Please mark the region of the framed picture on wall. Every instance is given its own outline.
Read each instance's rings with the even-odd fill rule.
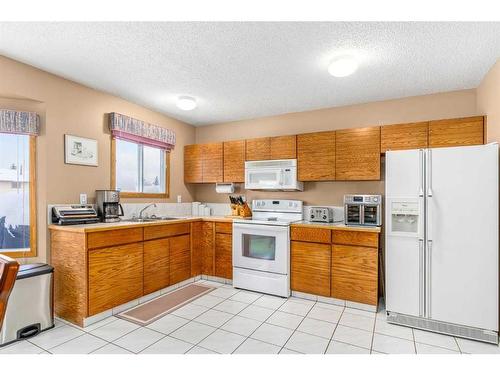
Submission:
[[[65,134],[65,163],[70,164],[82,165],[87,166],[98,166],[98,144],[97,140]]]

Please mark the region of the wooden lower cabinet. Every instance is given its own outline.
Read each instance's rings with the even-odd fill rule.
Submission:
[[[190,235],[182,235],[180,236],[168,238],[170,251],[169,266],[170,284],[175,284],[191,277],[191,258],[190,239]]]
[[[170,242],[168,238],[164,238],[160,239],[154,240],[144,242],[144,294],[148,294],[164,288],[169,285],[170,276],[169,265],[169,254]]]
[[[351,301],[372,305],[377,305],[378,299],[378,248],[360,246],[338,245],[334,244],[332,247],[332,283],[332,296],[336,298]]]
[[[330,296],[331,261],[331,245],[327,244],[293,241],[291,243],[291,290],[324,296]]]
[[[214,276],[214,256],[215,226],[215,222],[202,222],[202,229],[203,237],[201,241],[201,255],[202,257],[201,272],[203,275]]]
[[[89,293],[89,303],[88,310],[89,316],[91,316],[140,297],[143,295],[143,243],[134,243],[132,244],[90,250],[88,255],[89,269],[88,281]]]
[[[222,233],[215,233],[215,249],[214,253],[215,259],[215,276],[224,278],[228,279],[232,279],[232,234]]]

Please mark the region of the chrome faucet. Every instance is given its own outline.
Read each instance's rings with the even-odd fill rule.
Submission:
[[[156,208],[157,207],[156,203],[152,203],[147,205],[142,209],[140,210],[139,215],[139,219],[142,219],[142,215],[145,210],[152,206]]]

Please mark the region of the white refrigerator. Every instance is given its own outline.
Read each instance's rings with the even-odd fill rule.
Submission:
[[[388,322],[493,343],[498,343],[499,306],[499,226],[498,209],[499,199],[498,180],[499,166],[498,143],[488,145],[397,151],[387,151],[386,156],[386,254],[386,306]]]

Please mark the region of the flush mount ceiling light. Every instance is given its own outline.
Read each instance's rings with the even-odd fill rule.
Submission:
[[[178,108],[185,111],[189,111],[194,109],[197,107],[197,103],[195,98],[188,96],[179,96],[177,100],[176,104]]]
[[[359,64],[355,58],[350,56],[344,56],[339,58],[334,59],[330,64],[328,68],[328,72],[335,77],[345,77],[350,75],[354,73],[357,69]]]

